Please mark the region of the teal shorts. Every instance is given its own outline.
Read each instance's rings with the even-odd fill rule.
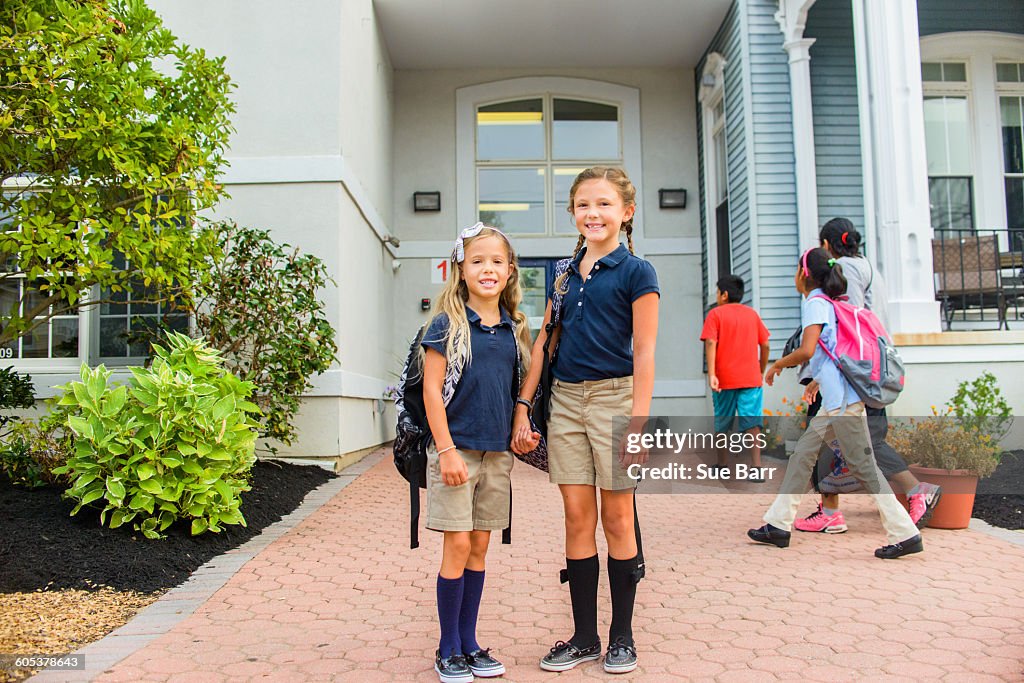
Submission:
[[[763,391],[761,387],[726,389],[712,393],[715,417],[714,424],[715,431],[719,433],[731,431],[734,418],[738,413],[738,432],[744,432],[752,428],[763,426]]]

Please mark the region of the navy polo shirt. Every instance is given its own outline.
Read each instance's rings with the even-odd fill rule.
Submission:
[[[467,305],[466,312],[470,327],[471,359],[463,370],[459,383],[446,410],[449,430],[456,446],[462,450],[505,451],[510,447],[511,425],[514,403],[512,388],[518,355],[512,320],[502,308],[500,322],[492,328],[482,324],[480,316]],[[423,337],[422,346],[433,349],[445,356],[449,321],[447,315],[443,313],[434,318]]]
[[[632,303],[640,297],[651,292],[660,293],[655,270],[649,262],[630,253],[621,243],[618,248],[595,263],[585,282],[581,277],[579,265],[586,252],[585,247],[569,265],[568,288],[562,304],[562,327],[557,357],[553,369],[556,378],[569,383],[628,376],[633,374],[633,351],[632,346],[633,318]]]

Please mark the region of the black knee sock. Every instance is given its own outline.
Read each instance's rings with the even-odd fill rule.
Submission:
[[[633,643],[632,622],[636,591],[635,573],[638,563],[636,556],[626,560],[619,560],[608,556],[608,569],[612,608],[612,617],[609,635],[609,643],[613,643],[619,637],[623,637],[628,645]]]
[[[598,555],[578,560],[567,559],[568,576],[575,632],[570,641],[574,645],[581,648],[589,647],[600,641],[597,631],[597,597],[599,574],[599,562]]]

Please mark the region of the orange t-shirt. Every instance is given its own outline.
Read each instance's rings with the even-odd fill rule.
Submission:
[[[746,305],[732,303],[717,306],[710,311],[704,324],[700,340],[717,340],[716,367],[708,369],[717,375],[721,389],[736,389],[762,386],[759,346],[767,342],[770,335],[757,312]]]

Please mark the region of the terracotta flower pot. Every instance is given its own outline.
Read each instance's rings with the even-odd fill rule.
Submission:
[[[909,471],[920,481],[942,486],[942,495],[940,501],[927,525],[931,528],[948,529],[962,529],[968,527],[974,503],[978,480],[977,476],[966,470],[945,470],[909,465]]]

